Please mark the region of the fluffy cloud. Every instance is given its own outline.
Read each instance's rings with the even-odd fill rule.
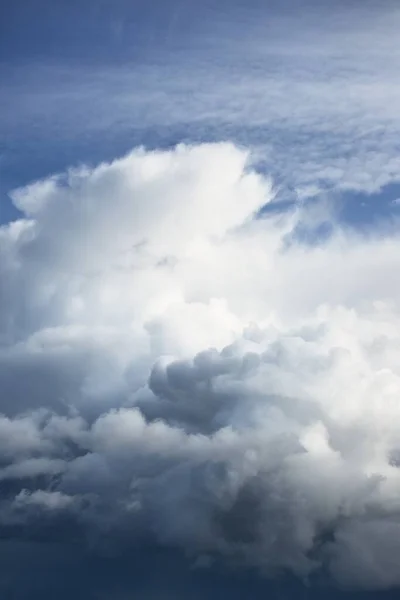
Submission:
[[[395,275],[400,265],[400,239],[393,229],[365,237],[333,224],[332,235],[320,245],[299,244],[296,229],[316,226],[300,206],[286,216],[267,216],[263,209],[273,198],[272,183],[252,169],[247,153],[229,144],[178,147],[166,153],[137,150],[119,160],[90,169],[83,167],[15,191],[12,198],[25,217],[1,228],[0,383],[2,394],[0,433],[1,526],[5,535],[35,539],[45,531],[54,543],[78,535],[82,543],[129,548],[145,538],[198,556],[255,566],[268,575],[287,569],[303,577],[325,567],[340,584],[387,588],[400,583],[400,572],[392,557],[397,554],[400,519],[400,437],[398,431],[400,379],[400,285]]]

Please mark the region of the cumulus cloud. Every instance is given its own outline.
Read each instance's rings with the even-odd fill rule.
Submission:
[[[332,223],[332,234],[320,245],[299,243],[296,228],[317,226],[300,205],[284,216],[268,216],[263,209],[273,198],[272,182],[254,171],[248,153],[230,144],[180,146],[171,151],[147,152],[141,148],[112,163],[74,169],[15,191],[12,198],[25,217],[0,229],[1,264],[0,383],[2,394],[0,432],[1,527],[9,537],[34,539],[45,530],[53,543],[79,534],[81,544],[130,548],[143,539],[182,549],[197,558],[254,566],[269,575],[289,570],[302,577],[326,568],[339,584],[386,588],[400,583],[400,572],[392,557],[396,554],[400,511],[400,439],[398,431],[400,377],[399,257],[400,240],[393,228],[366,237]]]

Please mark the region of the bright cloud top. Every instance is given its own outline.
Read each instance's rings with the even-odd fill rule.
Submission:
[[[266,217],[262,210],[274,197],[271,183],[253,170],[247,153],[227,143],[178,148],[164,153],[137,150],[119,160],[90,169],[83,167],[15,191],[12,198],[25,217],[0,229],[1,330],[0,383],[3,398],[0,425],[0,480],[8,484],[1,500],[0,521],[5,534],[35,537],[49,528],[50,535],[124,547],[149,538],[183,548],[196,557],[220,558],[258,567],[270,575],[286,568],[304,577],[325,566],[338,582],[352,586],[385,587],[400,584],[400,571],[395,558],[400,550],[400,436],[398,431],[400,379],[400,285],[395,276],[400,264],[400,240],[397,234],[381,232],[367,238],[334,225],[333,234],[321,245],[301,245],[293,234],[300,227],[314,227],[316,217],[299,207],[287,216]]]

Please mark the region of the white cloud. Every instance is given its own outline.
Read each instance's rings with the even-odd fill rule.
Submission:
[[[7,111],[4,115],[3,134],[19,140],[22,131],[25,144],[30,140],[36,148],[44,138],[53,148],[55,137],[66,144],[75,143],[83,131],[93,147],[100,140],[104,147],[124,147],[133,139],[161,141],[166,144],[175,139],[203,140],[233,138],[258,151],[260,159],[286,183],[294,186],[300,195],[311,194],[327,186],[337,191],[349,190],[373,193],[390,183],[399,183],[399,160],[397,142],[400,130],[399,112],[400,90],[397,75],[399,56],[397,41],[400,13],[395,3],[366,3],[351,7],[346,3],[324,7],[317,2],[289,10],[258,4],[238,13],[235,8],[202,16],[189,40],[180,30],[178,49],[159,40],[155,48],[139,47],[136,63],[81,66],[34,64],[14,70],[3,86]],[[40,123],[40,127],[32,129],[32,123]]]
[[[400,239],[397,233],[380,231],[367,238],[333,224],[333,235],[320,246],[303,246],[289,238],[298,223],[319,224],[299,207],[285,217],[253,218],[273,197],[270,182],[250,170],[247,153],[227,143],[152,153],[140,149],[113,163],[75,170],[14,192],[13,197],[27,217],[1,229],[1,317],[0,384],[3,391],[0,445],[3,477],[29,491],[4,500],[3,522],[22,523],[27,529],[50,508],[73,515],[92,541],[104,537],[112,543],[127,544],[144,534],[200,554],[219,555],[272,572],[286,567],[303,576],[324,562],[340,583],[374,587],[400,584],[400,572],[391,559],[398,522],[400,481],[398,431],[400,379],[400,285],[395,275],[400,267]],[[370,549],[348,560],[367,539]],[[379,556],[375,571],[368,568],[371,557]]]

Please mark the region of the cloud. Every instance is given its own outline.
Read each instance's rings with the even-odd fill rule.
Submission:
[[[397,115],[393,109],[399,101],[399,90],[393,79],[396,67],[383,69],[379,61],[372,62],[373,68],[365,74],[360,64],[365,65],[365,48],[358,55],[347,57],[343,64],[335,58],[333,49],[328,49],[328,57],[317,57],[321,65],[303,67],[293,56],[302,56],[303,48],[293,47],[291,53],[281,56],[282,68],[279,72],[269,70],[270,57],[262,55],[247,47],[241,49],[259,67],[252,69],[239,65],[243,55],[228,49],[237,60],[235,66],[229,63],[218,69],[205,70],[202,64],[175,64],[170,66],[170,79],[163,84],[163,95],[159,93],[160,67],[145,67],[137,71],[129,66],[94,69],[59,67],[56,73],[40,65],[35,65],[39,80],[24,84],[24,92],[33,101],[20,109],[19,120],[15,123],[15,108],[3,126],[4,134],[18,139],[22,121],[26,141],[33,148],[43,143],[29,124],[38,120],[42,125],[40,132],[59,157],[61,153],[54,140],[55,129],[72,155],[95,156],[96,160],[111,157],[115,146],[122,152],[131,142],[167,146],[174,140],[183,138],[191,142],[218,141],[228,137],[255,150],[264,166],[301,195],[317,195],[314,190],[350,191],[375,193],[390,183],[399,183],[399,161],[396,151],[396,142],[399,125]],[[68,118],[61,125],[52,106],[61,105]],[[324,61],[332,62],[332,78],[321,75]],[[7,94],[11,106],[18,91],[10,84]],[[110,138],[104,150],[95,147],[96,142]],[[84,129],[88,141],[77,141],[77,133]],[[315,53],[323,41],[313,33]],[[43,104],[37,105],[34,99],[39,92],[43,95]],[[270,54],[280,54],[281,49],[271,45]],[[63,72],[63,81],[58,81],[59,71]],[[142,85],[137,89],[135,76]],[[344,96],[343,89],[350,89],[349,93]],[[335,48],[342,43],[338,38]]]
[[[183,11],[189,14],[168,44],[168,20],[173,21],[178,7],[165,3],[162,27],[154,29],[161,16],[142,21],[139,14],[125,20],[123,53],[116,61],[111,47],[106,61],[97,44],[87,44],[88,53],[98,48],[99,56],[91,56],[88,66],[79,52],[79,64],[61,55],[55,64],[29,57],[4,74],[2,135],[11,141],[11,151],[5,151],[5,164],[11,171],[16,168],[14,146],[23,138],[26,151],[20,150],[25,165],[34,163],[40,172],[69,160],[109,158],[135,143],[169,146],[176,140],[195,142],[229,139],[253,148],[268,172],[274,172],[287,189],[294,187],[301,196],[318,196],[319,191],[376,193],[389,183],[399,183],[399,162],[397,144],[400,126],[398,117],[399,89],[397,74],[399,55],[396,44],[400,13],[395,2],[357,4],[339,3],[333,8],[313,1],[304,3],[300,10],[297,2],[289,1],[283,4],[251,2],[244,8],[242,2],[219,8],[194,2]],[[139,38],[134,26],[141,27]],[[37,163],[33,154],[41,155]]]
[[[399,585],[400,571],[391,559],[397,546],[400,486],[398,417],[400,329],[398,268],[400,241],[395,227],[362,236],[331,221],[332,232],[321,244],[301,244],[294,234],[299,225],[312,232],[320,217],[299,204],[285,215],[267,215],[261,210],[274,199],[272,183],[252,169],[251,155],[230,143],[179,147],[169,151],[148,152],[139,148],[122,158],[93,168],[81,167],[14,191],[11,197],[25,216],[0,229],[1,261],[0,382],[2,393],[0,428],[1,527],[5,538],[67,544],[73,539],[92,548],[130,552],[140,541],[181,549],[202,561],[220,560],[256,568],[270,576],[288,570],[304,578],[325,568],[339,584],[375,588]]]

